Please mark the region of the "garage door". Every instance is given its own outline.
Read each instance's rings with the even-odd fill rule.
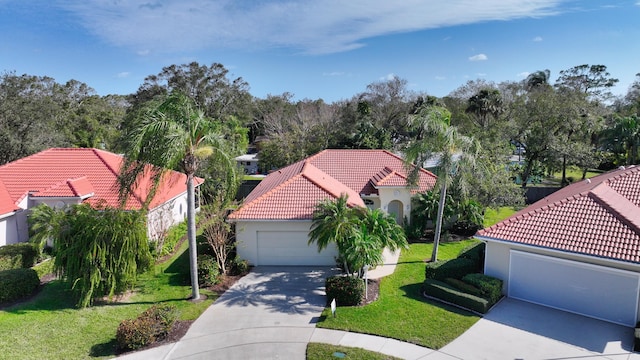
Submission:
[[[335,247],[329,247],[325,251],[318,253],[316,244],[308,245],[308,232],[304,231],[257,231],[257,241],[258,265],[334,265],[336,256]]]
[[[637,315],[639,287],[639,274],[633,272],[620,270],[573,261],[527,253],[512,250],[510,254],[510,267],[508,293],[511,297],[628,326],[635,326]]]

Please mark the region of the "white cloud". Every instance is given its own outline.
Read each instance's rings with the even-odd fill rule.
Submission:
[[[439,80],[440,81],[448,79],[444,76],[435,76],[435,80]]]
[[[98,36],[113,44],[134,49],[146,49],[153,52],[195,50],[210,48],[229,48],[252,49],[269,47],[293,49],[307,53],[333,53],[363,47],[366,39],[383,35],[491,21],[550,16],[560,13],[560,4],[565,0],[534,0],[523,2],[519,0],[453,0],[446,2],[435,0],[390,1],[386,0],[273,0],[254,1],[250,0],[132,0],[128,1],[108,0],[72,0],[58,3],[80,19],[85,27]]]
[[[471,61],[484,61],[488,60],[488,57],[484,54],[478,54],[473,56],[472,56],[468,58],[470,62]]]
[[[485,77],[488,75],[485,73],[477,73],[476,75],[479,77]]]
[[[521,78],[525,78],[530,75],[530,72],[525,71],[525,72],[518,73],[517,76],[517,77]]]
[[[384,76],[379,78],[380,81],[389,81],[393,80],[396,76],[394,73],[390,73]]]
[[[540,36],[537,36],[533,38],[533,41],[536,42],[542,42],[543,40],[544,39]]]
[[[345,74],[344,72],[339,72],[335,71],[333,72],[326,72],[322,74],[323,76],[328,77],[334,77],[346,75]]]
[[[117,74],[117,78],[126,78],[130,76],[130,72],[121,72]]]

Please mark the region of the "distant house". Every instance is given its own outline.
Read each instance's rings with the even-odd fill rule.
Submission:
[[[259,161],[257,152],[252,154],[247,154],[236,157],[235,160],[239,167],[243,168],[245,174],[253,175],[259,173],[258,163]]]
[[[16,161],[0,166],[0,246],[8,244],[28,241],[27,217],[31,208],[43,203],[55,208],[60,208],[70,204],[88,203],[94,206],[119,207],[117,179],[123,157],[103,150],[82,148],[52,148]],[[168,227],[186,218],[186,175],[171,170],[165,176],[149,206],[148,225],[148,234],[152,238],[162,235]],[[152,184],[148,175],[141,179],[137,190],[126,200],[125,209],[141,209],[146,196],[146,192]],[[204,181],[200,178],[196,178],[196,187]]]
[[[486,242],[485,273],[504,280],[504,293],[510,297],[532,302],[628,326],[634,326],[639,319],[640,295],[640,167],[628,167],[609,172],[568,186],[525,208],[504,221],[478,232],[476,237]]]
[[[336,247],[330,247],[319,253],[316,245],[308,245],[312,214],[318,202],[328,199],[335,199],[346,193],[350,205],[381,209],[387,213],[394,215],[400,224],[410,215],[412,195],[417,191],[423,191],[433,188],[437,177],[429,171],[420,169],[417,188],[408,188],[407,173],[403,160],[395,154],[382,150],[325,150],[308,158],[271,173],[247,196],[243,205],[228,217],[236,224],[237,254],[254,265],[335,265]]]

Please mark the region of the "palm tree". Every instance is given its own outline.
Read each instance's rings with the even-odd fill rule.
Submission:
[[[640,118],[636,115],[630,115],[632,116],[622,117],[616,116],[614,126],[605,130],[603,141],[611,150],[617,153],[624,153],[627,165],[635,164],[638,160],[638,155],[640,144]]]
[[[489,125],[489,116],[492,116],[494,119],[504,112],[504,107],[500,91],[496,89],[483,89],[468,99],[468,105],[465,112],[473,114],[476,116],[478,125],[485,130]]]
[[[309,234],[309,244],[316,243],[318,247],[318,252],[324,249],[331,243],[335,243],[338,249],[339,254],[345,254],[348,247],[348,243],[354,236],[358,229],[357,218],[348,203],[347,195],[342,195],[334,201],[328,200],[324,200],[317,204],[313,214],[311,230]],[[345,273],[350,273],[348,263],[346,258],[342,256]]]
[[[539,70],[529,74],[525,80],[525,84],[528,89],[531,90],[541,87],[548,87],[550,78],[550,70],[546,69],[544,70]]]
[[[441,232],[445,202],[447,194],[447,187],[452,184],[454,179],[459,180],[456,184],[462,198],[466,197],[467,191],[464,183],[458,175],[460,168],[469,171],[475,170],[475,162],[476,156],[479,152],[479,144],[472,138],[459,134],[456,127],[449,125],[450,113],[445,109],[437,107],[427,107],[420,110],[418,114],[411,119],[411,126],[415,132],[423,135],[408,143],[405,149],[405,160],[409,169],[409,181],[415,184],[417,180],[417,173],[427,159],[434,157],[438,157],[438,164],[436,170],[437,179],[436,188],[440,188],[440,198],[436,220],[436,228],[434,236],[434,244],[431,261],[436,261]]]
[[[216,153],[228,158],[224,151],[224,139],[219,130],[212,121],[205,117],[203,112],[196,108],[192,100],[182,93],[174,92],[154,110],[142,117],[140,125],[129,134],[126,154],[122,167],[120,181],[120,194],[123,201],[136,186],[143,172],[147,171],[146,164],[154,165],[151,171],[154,184],[146,199],[147,206],[152,198],[163,174],[169,169],[177,169],[187,176],[187,223],[192,293],[192,299],[200,299],[197,275],[197,253],[195,219],[195,198],[194,177],[202,159]]]

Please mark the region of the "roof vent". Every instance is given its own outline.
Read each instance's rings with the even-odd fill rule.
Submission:
[[[590,184],[591,182],[591,180],[589,179],[587,179],[585,180],[587,184]]]
[[[625,166],[621,166],[617,169],[621,170],[625,170]]]

